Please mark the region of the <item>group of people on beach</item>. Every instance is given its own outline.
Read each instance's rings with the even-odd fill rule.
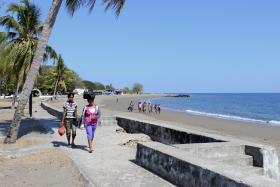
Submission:
[[[160,104],[153,104],[150,102],[143,101],[145,102],[143,102],[139,101],[138,104],[138,111],[140,112],[147,113],[151,113],[155,112],[156,114],[160,114],[161,110],[161,108]],[[134,108],[134,103],[132,100],[129,105],[128,110],[129,112],[133,112]]]
[[[64,103],[63,108],[64,113],[63,111],[62,119],[60,124],[60,128],[65,128],[66,130],[66,135],[68,143],[68,146],[74,148],[76,147],[75,142],[76,133],[76,129],[82,126],[84,126],[86,130],[87,137],[88,143],[88,152],[91,153],[93,152],[93,142],[94,136],[98,123],[99,117],[100,119],[101,113],[99,108],[95,103],[95,95],[93,94],[88,95],[87,99],[88,103],[85,107],[84,105],[83,111],[80,118],[78,120],[77,109],[77,105],[74,101],[74,94],[69,92],[68,96],[68,100]],[[71,137],[72,135],[72,139],[71,141]]]

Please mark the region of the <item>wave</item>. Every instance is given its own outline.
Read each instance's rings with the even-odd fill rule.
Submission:
[[[268,122],[276,126],[280,126],[280,121],[272,120]]]
[[[256,119],[243,117],[237,116],[227,115],[223,114],[211,113],[197,111],[191,110],[185,110],[185,112],[196,115],[212,117],[224,119],[228,119],[242,121],[252,122],[259,123],[263,123],[268,124],[276,126],[280,126],[280,121],[272,120],[268,121]]]
[[[213,112],[205,112],[195,110],[187,109],[188,107],[179,99],[177,99],[175,103],[166,99],[151,99],[152,103],[156,102],[162,104],[162,108],[168,110],[187,113],[195,115],[206,116],[217,118],[228,119],[230,120],[243,121],[260,124],[261,125],[280,126],[280,121],[278,118],[274,118],[275,112],[270,109],[265,113],[263,113],[264,116],[271,116],[269,117],[265,118],[250,116],[249,114],[259,116],[261,111],[259,110],[252,110],[251,113],[248,109],[248,114],[247,116],[244,110],[243,113],[245,114],[241,115],[237,114],[233,115],[229,114],[225,114],[221,111],[217,113]],[[223,101],[225,101],[224,106],[230,106],[231,103],[236,101],[238,103],[234,106],[236,106],[242,109],[247,109],[245,108],[244,107],[244,103],[251,106],[252,105],[251,109],[255,107],[259,107],[260,104],[257,104],[256,105],[257,101],[263,100],[263,99],[258,98],[256,102],[254,99],[253,101],[250,95],[251,102],[247,103],[244,101],[248,100],[247,96],[243,94],[241,94],[243,98],[243,100],[233,98],[229,100],[224,98],[223,97],[221,103],[223,107]],[[277,106],[270,104],[275,102],[274,100],[270,100],[262,103],[261,104],[266,105],[271,105],[277,109],[278,109]],[[202,103],[200,98],[196,98],[193,102],[194,103],[198,105]],[[206,102],[210,103],[208,109],[211,111],[212,107],[211,106],[211,100],[206,98]],[[187,106],[192,106],[192,102],[189,102]],[[272,112],[271,115],[270,114],[269,112]],[[241,116],[245,116],[246,117],[241,117]],[[205,94],[208,95],[210,94]],[[218,94],[213,94],[216,95]],[[165,106],[167,105],[168,107]]]
[[[268,124],[272,126],[280,126],[280,121],[274,120],[267,120],[269,121],[264,120],[249,118],[237,116],[229,115],[214,113],[203,112],[192,110],[182,110],[174,109],[166,107],[163,107],[163,109],[170,110],[178,112],[185,112],[193,115],[204,116],[217,118],[224,119],[234,120],[239,121],[243,121],[256,123],[263,124]]]

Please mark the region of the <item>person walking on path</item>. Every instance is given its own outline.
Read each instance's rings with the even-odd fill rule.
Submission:
[[[101,115],[101,113],[99,107],[94,103],[95,97],[94,93],[93,95],[92,93],[87,99],[88,103],[89,104],[85,106],[83,115],[84,119],[84,122],[87,134],[88,144],[89,148],[88,152],[91,153],[92,153],[93,149],[93,141],[95,132],[97,127],[98,121]]]
[[[74,101],[74,95],[73,93],[69,93],[68,96],[68,100],[64,103],[63,108],[64,112],[63,113],[61,122],[60,127],[65,126],[66,130],[66,134],[69,148],[70,147],[75,148],[76,146],[74,142],[76,136],[77,120],[77,105]],[[72,141],[70,145],[71,133],[72,135]]]

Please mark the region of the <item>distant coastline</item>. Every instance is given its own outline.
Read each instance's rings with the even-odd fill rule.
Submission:
[[[164,97],[168,97],[181,98],[187,98],[192,97],[188,94],[170,94],[172,95],[167,95]]]

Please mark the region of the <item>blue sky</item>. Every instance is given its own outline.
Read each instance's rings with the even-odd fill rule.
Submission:
[[[145,92],[280,92],[280,19],[280,0],[237,0],[233,1],[215,0],[137,0],[127,0],[127,5],[117,20],[111,10],[105,13],[102,5],[99,0],[95,9],[90,15],[86,9],[81,9],[71,18],[63,6],[60,12],[49,42],[54,48],[62,54],[67,65],[78,73],[83,79],[102,82],[107,84],[111,83],[116,87],[132,86],[136,81],[144,84]],[[52,0],[32,0],[43,10],[42,19],[45,19]],[[16,0],[6,0],[7,4]]]

